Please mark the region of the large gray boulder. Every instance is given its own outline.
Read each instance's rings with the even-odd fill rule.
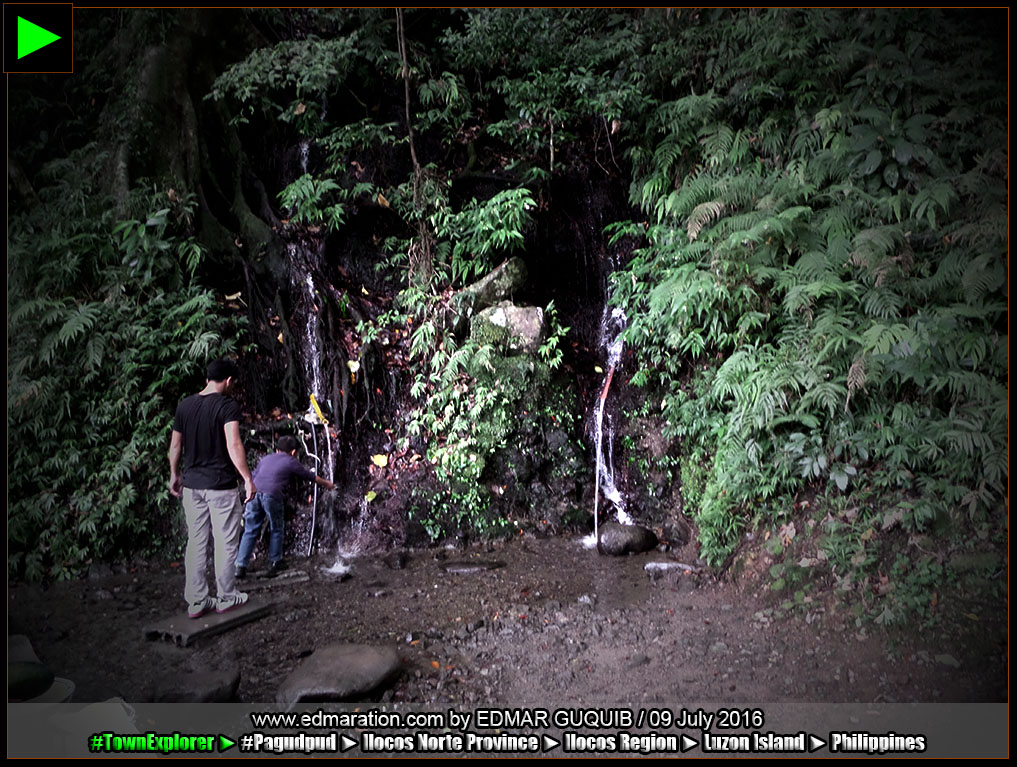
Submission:
[[[284,681],[276,693],[276,703],[288,711],[301,702],[334,702],[362,700],[379,690],[398,675],[402,667],[401,660],[395,648],[350,644],[335,644],[317,650],[300,664]]]
[[[546,324],[543,310],[538,307],[519,307],[507,301],[503,301],[480,312],[471,320],[471,338],[481,343],[487,343],[511,353],[522,352],[532,354],[538,351],[545,338]]]
[[[477,313],[504,300],[509,299],[525,284],[528,272],[525,264],[520,257],[512,257],[493,270],[489,274],[460,291],[456,298],[459,310],[459,319],[456,324],[464,326]]]
[[[598,551],[603,554],[619,556],[632,553],[640,553],[648,551],[656,547],[658,542],[657,536],[649,529],[636,525],[623,525],[613,522],[609,522],[600,526],[599,532]]]

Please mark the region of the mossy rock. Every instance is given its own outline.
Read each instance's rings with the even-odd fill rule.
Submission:
[[[482,345],[489,345],[499,349],[504,348],[508,343],[510,337],[510,333],[508,328],[485,321],[475,321],[471,323],[471,340]]]
[[[477,313],[485,309],[509,298],[525,284],[528,274],[525,263],[520,257],[512,257],[481,279],[465,288],[455,297],[458,308],[458,316],[455,324],[457,333]]]
[[[471,319],[471,338],[478,343],[494,345],[497,349],[511,352],[536,353],[545,339],[546,333],[546,322],[543,310],[538,307],[521,307],[504,301],[484,310]]]

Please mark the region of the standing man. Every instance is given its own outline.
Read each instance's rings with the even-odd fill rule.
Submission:
[[[206,386],[200,393],[183,398],[176,410],[169,453],[171,494],[182,498],[188,530],[188,540],[185,557],[186,584],[184,593],[190,618],[198,618],[213,608],[222,613],[246,603],[249,595],[236,590],[234,568],[239,541],[242,508],[238,494],[237,475],[244,480],[246,501],[250,501],[256,492],[240,433],[241,410],[237,402],[228,395],[238,375],[237,364],[228,360],[215,360],[208,365]],[[214,540],[214,559],[218,599],[210,597],[206,575],[209,532]],[[183,474],[178,470],[182,453],[185,459]]]

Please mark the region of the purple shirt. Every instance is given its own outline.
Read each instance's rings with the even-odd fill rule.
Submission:
[[[312,481],[316,478],[316,473],[306,468],[293,456],[287,453],[278,451],[261,459],[253,474],[254,483],[258,491],[274,496],[280,499],[284,498],[286,486],[291,476],[295,476]]]

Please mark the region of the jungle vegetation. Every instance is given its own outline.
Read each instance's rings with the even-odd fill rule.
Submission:
[[[767,531],[777,588],[791,588],[819,572],[886,621],[929,611],[929,585],[949,574],[945,552],[1005,545],[1008,523],[1007,336],[1008,130],[1006,24],[990,13],[904,10],[374,10],[79,11],[76,74],[11,77],[8,296],[9,574],[32,579],[71,577],[94,560],[165,548],[173,542],[164,458],[172,409],[210,356],[233,354],[294,372],[288,337],[258,328],[258,316],[277,305],[251,286],[284,281],[286,231],[321,242],[354,240],[373,277],[337,284],[328,310],[351,339],[340,362],[355,359],[381,335],[402,334],[409,352],[396,371],[400,405],[350,401],[370,421],[427,446],[437,495],[450,512],[429,517],[435,537],[465,523],[491,529],[482,470],[525,403],[491,375],[490,346],[455,333],[450,296],[512,254],[524,256],[562,196],[561,180],[593,175],[625,201],[596,229],[627,256],[611,275],[608,299],[627,313],[627,385],[640,387],[641,411],[666,439],[683,512],[695,521],[702,556],[715,567],[727,563],[748,531]],[[569,371],[567,315],[541,354],[548,370]],[[294,389],[265,392],[261,404],[294,407]],[[560,401],[547,414],[581,420]],[[380,357],[361,383],[385,373]]]

